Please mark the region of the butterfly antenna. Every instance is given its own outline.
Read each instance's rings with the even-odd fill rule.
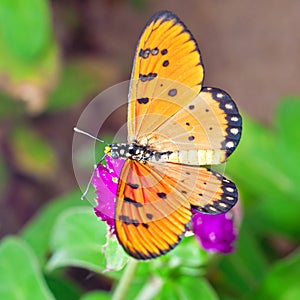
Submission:
[[[82,193],[81,200],[87,199],[86,198],[86,197],[90,188],[91,182],[92,184],[93,177],[97,167],[97,164],[96,166],[95,164],[94,169],[88,183],[86,188],[83,194]],[[105,158],[105,155],[103,155],[103,156],[98,163],[98,164],[102,163]]]
[[[92,138],[93,139],[97,140],[98,141],[107,145],[109,145],[109,144],[102,140],[97,138],[97,137],[94,136],[76,127],[75,126],[73,130],[77,133],[79,133],[87,136]]]

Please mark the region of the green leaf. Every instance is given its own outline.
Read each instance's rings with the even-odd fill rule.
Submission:
[[[128,255],[126,254],[121,246],[118,241],[115,235],[108,237],[106,245],[104,245],[103,250],[104,255],[105,255],[107,265],[106,266],[106,271],[112,271],[110,270],[116,271],[120,270],[124,267],[128,260]]]
[[[52,271],[57,268],[65,267],[69,266],[86,268],[96,272],[103,272],[106,268],[106,261],[101,246],[105,245],[107,231],[106,224],[97,218],[92,209],[86,208],[72,208],[62,213],[56,223],[52,233],[51,246],[53,253],[47,265],[47,270]]]
[[[55,199],[45,206],[28,224],[24,229],[22,233],[23,238],[32,248],[39,260],[41,264],[44,264],[46,260],[46,257],[49,251],[49,242],[52,230],[55,223],[59,215],[64,211],[69,208],[74,207],[84,207],[88,206],[92,212],[92,208],[88,202],[80,200],[81,196],[81,191],[77,190],[67,194]]]
[[[243,186],[249,190],[258,193],[273,193],[274,189],[276,190],[280,182],[280,178],[276,176],[279,172],[277,165],[270,154],[272,150],[274,137],[268,130],[261,125],[244,116],[243,119],[243,131],[240,143],[234,153],[229,159],[226,165],[226,171],[236,182],[238,187]]]
[[[292,184],[288,184],[284,182],[287,193],[291,189],[292,193],[294,189],[294,193],[299,195],[299,190],[293,187],[294,183],[298,189],[297,181],[298,183],[300,179],[300,175],[298,169],[300,162],[299,152],[300,152],[299,128],[298,126],[300,111],[300,97],[286,97],[284,101],[281,102],[277,111],[275,121],[275,126],[278,136],[276,147],[278,159],[278,163],[281,167],[282,172],[285,172],[286,176],[291,176]]]
[[[214,300],[218,299],[218,298],[215,292],[212,288],[207,282],[204,278],[198,278],[186,276],[183,276],[174,281],[169,280],[165,281],[160,291],[157,296],[152,299],[158,300],[162,299],[162,300],[166,299],[183,300],[181,299],[188,300],[194,300],[195,298],[200,299],[210,300]]]
[[[205,251],[200,247],[199,243],[193,235],[189,237],[185,237],[175,249],[171,251],[167,254],[154,260],[151,264],[152,273],[153,271],[158,275],[163,278],[169,278],[170,275],[175,273],[178,275],[187,275],[196,276],[201,275],[205,272],[204,268],[210,260],[211,255]]]
[[[40,55],[48,45],[51,40],[51,25],[48,1],[44,0],[29,0],[25,2],[18,0],[2,0],[0,6],[0,29],[1,27],[3,41],[8,50],[17,57],[26,60],[30,60]]]
[[[9,237],[1,241],[0,248],[0,298],[5,300],[28,299],[33,299],[54,300],[54,298],[47,286],[43,277],[36,258],[29,247],[23,242],[17,238]]]
[[[48,274],[44,277],[46,277],[46,281],[53,294],[56,300],[57,299],[62,300],[79,299],[82,294],[82,291],[72,282],[65,277],[67,276],[62,276],[65,274],[59,275],[61,274]]]
[[[300,299],[300,287],[299,283],[300,273],[300,251],[298,251],[286,258],[279,261],[275,263],[262,282],[258,288],[249,298],[254,300],[259,299],[264,299],[285,300]]]
[[[233,253],[223,257],[218,267],[218,274],[216,282],[221,292],[226,293],[226,291],[229,293],[244,295],[245,292],[253,290],[266,274],[268,266],[266,257],[250,230],[245,227],[246,219],[240,229],[239,236],[237,240],[236,249]]]
[[[1,77],[6,78],[1,87],[11,97],[25,101],[30,111],[34,113],[41,111],[44,107],[49,90],[53,87],[57,79],[59,71],[59,59],[58,48],[53,37],[50,10],[49,4],[47,0],[30,0],[26,1],[14,0],[4,0],[0,2],[0,73]]]
[[[300,106],[300,96],[295,96],[293,97],[285,97],[280,104],[275,117],[276,123],[276,128],[280,139],[287,147],[296,157],[295,158],[299,157],[300,146],[299,131],[299,127],[294,125],[299,124]]]
[[[241,199],[244,200],[247,215],[252,216],[252,226],[262,234],[271,233],[284,235],[295,240],[300,240],[300,227],[294,225],[298,223],[298,215],[297,213],[300,209],[300,174],[298,170],[298,166],[300,161],[298,153],[299,143],[297,136],[297,117],[300,113],[300,101],[290,100],[282,103],[279,107],[275,124],[277,131],[272,131],[253,121],[244,117],[243,128],[243,133],[241,142],[234,154],[228,161],[226,170],[235,182],[241,193]]]
[[[91,292],[81,297],[80,300],[110,300],[112,298],[111,294],[103,292],[97,291],[93,292]]]
[[[49,178],[49,176],[54,175],[55,170],[57,162],[54,152],[50,145],[40,136],[36,133],[34,129],[28,127],[23,125],[16,127],[11,136],[13,155],[14,153],[14,158],[20,170],[30,175],[40,178]]]

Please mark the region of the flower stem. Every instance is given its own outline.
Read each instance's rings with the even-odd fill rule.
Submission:
[[[134,275],[138,265],[139,261],[134,259],[132,259],[130,258],[127,265],[125,270],[113,294],[112,299],[113,300],[121,300],[125,299],[127,293],[129,289],[131,283],[134,278]]]

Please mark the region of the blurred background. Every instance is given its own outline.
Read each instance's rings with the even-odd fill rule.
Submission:
[[[296,0],[278,1],[238,1],[234,0],[172,1],[119,0],[107,1],[88,0],[84,1],[68,0],[64,1],[30,0],[26,1],[6,0],[0,2],[0,232],[2,238],[12,234],[19,237],[11,240],[16,247],[29,247],[41,264],[42,273],[48,259],[57,249],[50,242],[55,221],[63,210],[86,205],[80,202],[80,197],[72,166],[72,148],[73,128],[86,105],[100,92],[109,87],[130,78],[133,57],[138,37],[150,17],[159,10],[169,9],[180,17],[193,34],[200,47],[206,71],[204,85],[222,88],[232,96],[244,116],[244,130],[241,143],[227,165],[226,172],[237,184],[240,191],[243,210],[242,234],[236,253],[218,261],[219,270],[208,273],[207,279],[222,299],[238,299],[242,296],[278,299],[300,299],[300,290],[295,287],[296,278],[300,276],[300,255],[297,251],[300,238],[300,174],[299,170],[300,136],[300,55],[299,22],[300,2]],[[88,273],[100,271],[85,264],[65,263],[63,273],[58,272],[54,266],[45,276],[47,284],[48,297],[30,299],[48,299],[49,293],[53,293],[56,299],[81,299],[86,291],[99,287],[110,291],[114,280],[97,274],[88,280]],[[106,122],[104,132],[109,137],[126,121],[126,108],[117,111],[119,116]],[[290,274],[283,283],[282,272]],[[36,241],[44,238],[43,247]],[[79,272],[69,267],[82,267]]]

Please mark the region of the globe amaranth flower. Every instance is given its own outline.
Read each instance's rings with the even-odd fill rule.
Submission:
[[[234,242],[237,238],[237,234],[233,219],[233,213],[229,212],[216,215],[203,214],[193,210],[192,225],[192,229],[196,237],[199,241],[202,247],[206,250],[212,252],[231,253],[234,249]]]
[[[233,218],[233,214],[229,212],[217,215],[211,215],[200,213],[193,209],[192,226],[192,230],[203,248],[208,251],[215,252],[228,253],[232,252],[234,248],[233,246],[236,239],[237,235]],[[124,159],[113,159],[109,156],[106,156],[106,166],[101,164],[97,165],[95,172],[92,179],[92,183],[95,188],[97,197],[96,200],[97,205],[95,206],[94,211],[99,218],[107,223],[112,233],[115,231],[115,219],[114,219],[116,195],[117,191],[118,181],[124,163]]]
[[[98,164],[96,168],[92,179],[92,183],[95,188],[97,197],[96,198],[96,202],[97,204],[94,208],[95,213],[101,220],[106,222],[112,232],[114,232],[115,228],[114,213],[115,215],[115,204],[118,184],[118,180],[125,160],[119,159],[113,159],[106,155],[106,166]]]

